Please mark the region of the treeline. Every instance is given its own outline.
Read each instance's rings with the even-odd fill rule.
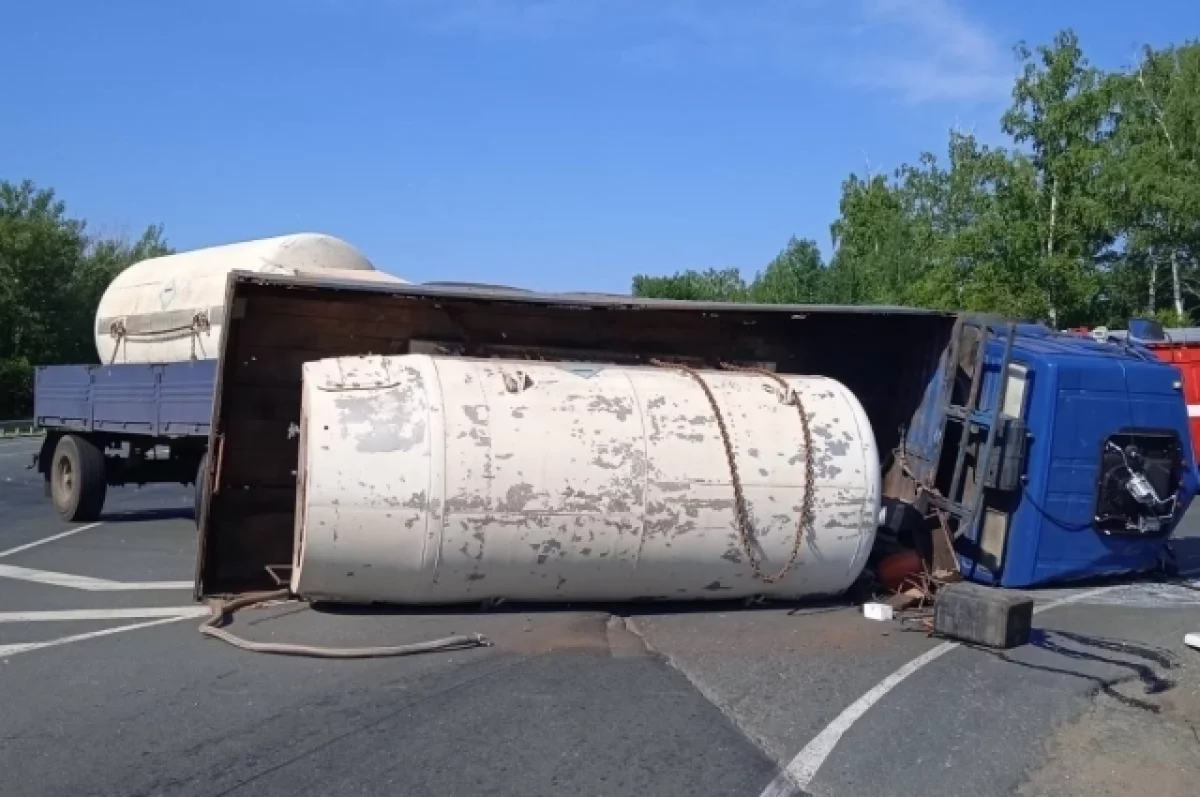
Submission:
[[[169,253],[161,227],[150,226],[134,241],[89,232],[83,220],[70,217],[51,189],[40,189],[28,181],[17,184],[0,181],[0,419],[30,418],[34,365],[65,363],[92,363],[97,361],[93,333],[95,311],[102,293],[115,275],[135,261]]]
[[[1089,63],[1074,33],[1066,30],[1048,46],[1016,48],[1022,68],[999,126],[1011,140],[1011,147],[988,147],[969,134],[952,131],[944,155],[925,154],[889,174],[851,175],[842,185],[839,217],[832,225],[833,256],[825,264],[814,241],[792,239],[782,253],[748,283],[736,269],[634,277],[633,293],[647,297],[801,303],[888,304],[997,312],[1016,318],[1044,321],[1058,327],[1103,324],[1122,326],[1130,316],[1154,316],[1171,324],[1189,324],[1200,304],[1200,42],[1142,51],[1136,64],[1120,71],[1103,71]]]

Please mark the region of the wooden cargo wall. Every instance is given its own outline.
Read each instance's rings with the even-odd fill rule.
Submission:
[[[201,550],[196,579],[198,595],[226,594],[275,587],[264,567],[290,564],[292,557],[301,367],[305,361],[355,354],[401,354],[430,346],[469,356],[499,356],[541,359],[604,359],[635,363],[654,357],[685,359],[714,366],[723,361],[768,362],[781,372],[829,375],[847,385],[864,404],[885,459],[898,443],[901,428],[911,419],[952,333],[954,318],[948,314],[820,309],[800,313],[757,309],[712,312],[696,305],[646,306],[608,302],[589,307],[505,294],[414,295],[402,292],[293,285],[239,276],[231,282],[231,311],[219,374],[208,500],[201,518]]]

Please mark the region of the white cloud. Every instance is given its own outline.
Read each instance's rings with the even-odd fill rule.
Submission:
[[[908,103],[993,100],[1007,93],[1015,72],[1006,47],[959,6],[967,0],[385,0],[407,22],[438,33],[545,38],[571,36],[588,46],[608,50],[616,61],[630,67],[660,69],[719,65],[743,68],[768,68],[791,75],[885,91]]]
[[[980,100],[993,100],[1005,95],[1012,86],[1015,68],[997,39],[948,0],[865,0],[863,13],[869,24],[893,42],[866,57],[854,71],[856,79],[867,85],[896,91],[909,102]]]

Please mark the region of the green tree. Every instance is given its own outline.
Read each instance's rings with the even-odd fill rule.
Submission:
[[[900,190],[881,175],[863,178],[852,175],[843,184],[839,207],[841,216],[830,228],[835,249],[828,273],[829,296],[833,302],[848,304],[906,304],[911,280],[920,268],[918,233]]]
[[[96,361],[93,333],[94,315],[101,294],[115,275],[135,261],[170,252],[159,227],[150,227],[134,242],[89,234],[84,221],[70,216],[52,189],[39,188],[30,181],[15,183],[0,181],[0,418],[27,414],[30,410],[32,375],[34,365]]]
[[[1116,167],[1110,172],[1109,193],[1130,261],[1141,262],[1146,311],[1153,316],[1159,312],[1162,298],[1169,299],[1171,312],[1180,320],[1188,315],[1185,305],[1195,305],[1200,296],[1198,275],[1200,254],[1200,42],[1160,50],[1144,48],[1138,63],[1130,71],[1109,76],[1109,84],[1119,109],[1113,136],[1113,156]]]
[[[1042,258],[1027,276],[1045,295],[1046,316],[1051,323],[1077,323],[1087,317],[1099,288],[1098,263],[1115,240],[1110,209],[1102,190],[1104,170],[1109,166],[1109,140],[1113,118],[1113,98],[1102,73],[1088,62],[1073,31],[1059,32],[1052,44],[1031,50],[1023,44],[1016,48],[1024,68],[1014,87],[1012,107],[1002,116],[1001,127],[1018,144],[1028,148],[1036,180],[1037,198],[1030,220],[1038,226]]]
[[[633,296],[663,299],[734,302],[746,301],[748,297],[747,286],[737,269],[710,269],[702,272],[691,270],[683,271],[671,276],[661,277],[638,275],[633,278]]]
[[[826,301],[827,295],[825,280],[825,270],[819,248],[813,240],[792,237],[783,251],[755,278],[748,290],[750,300],[759,303],[810,304]]]

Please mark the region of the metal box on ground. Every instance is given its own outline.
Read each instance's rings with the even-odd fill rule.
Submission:
[[[1026,596],[995,590],[965,581],[944,586],[938,593],[934,611],[934,633],[975,644],[1004,649],[1020,646],[1029,643],[1032,626],[1033,600]]]
[[[955,399],[941,402],[934,384],[901,447],[901,458],[919,481],[932,514],[953,501],[972,505],[979,496],[978,513],[953,528],[958,561],[965,576],[976,582],[1019,588],[1155,569],[1165,554],[1166,541],[1198,490],[1189,430],[1187,405],[1180,391],[1178,371],[1140,349],[1054,332],[1040,325],[1015,325],[1010,340],[1002,334],[983,341],[977,401],[966,398],[977,363],[965,355],[943,361],[943,385]],[[997,429],[990,452],[984,447],[989,424]],[[961,423],[946,423],[946,415],[957,415]]]

